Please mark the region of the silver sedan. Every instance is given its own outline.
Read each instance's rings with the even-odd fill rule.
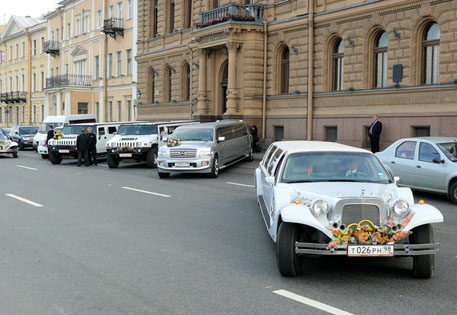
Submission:
[[[419,137],[415,138],[406,138],[398,140],[382,152],[375,154],[391,172],[392,174],[401,178],[401,184],[419,190],[437,193],[447,194],[453,203],[457,204],[457,138],[449,137]]]

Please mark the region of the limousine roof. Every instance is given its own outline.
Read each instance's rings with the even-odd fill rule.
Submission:
[[[135,122],[128,121],[126,122],[90,122],[74,124],[69,125],[65,125],[64,127],[71,126],[85,126],[89,125],[96,126],[101,126],[124,125],[129,125],[135,123]]]
[[[198,124],[194,124],[184,125],[179,127],[180,129],[185,128],[192,128],[196,127],[201,128],[213,128],[222,126],[226,126],[242,123],[244,123],[244,121],[240,120],[220,120],[213,122],[202,123]]]
[[[308,152],[327,152],[331,151],[336,152],[349,152],[370,153],[370,151],[346,145],[333,142],[313,141],[281,141],[273,143],[273,144],[285,151],[289,153]]]
[[[122,125],[133,125],[131,124],[138,125],[165,125],[186,124],[197,124],[200,122],[193,120],[178,120],[174,121],[158,121],[154,122],[148,121],[135,121],[126,123],[122,123]]]

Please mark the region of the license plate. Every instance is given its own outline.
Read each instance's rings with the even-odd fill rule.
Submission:
[[[70,151],[68,150],[59,150],[59,153],[66,154],[70,153]]]
[[[174,166],[179,167],[189,167],[190,165],[190,163],[178,162],[174,164],[176,165]]]
[[[121,153],[120,152],[119,157],[123,158],[132,157],[132,154],[130,153]]]
[[[392,245],[349,245],[348,248],[348,256],[357,257],[383,256],[394,256],[394,246]]]

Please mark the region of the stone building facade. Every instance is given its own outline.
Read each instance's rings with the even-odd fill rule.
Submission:
[[[258,127],[260,136],[268,143],[275,140],[288,139],[307,139],[336,141],[357,146],[367,146],[368,128],[375,114],[379,116],[384,126],[380,145],[384,147],[399,138],[419,135],[456,136],[457,108],[457,0],[374,0],[368,1],[346,0],[232,1],[138,0],[138,88],[141,93],[138,118],[150,120],[196,118],[204,121],[224,118],[241,118]]]

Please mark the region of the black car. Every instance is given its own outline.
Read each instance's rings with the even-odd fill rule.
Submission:
[[[20,149],[22,150],[27,147],[33,147],[33,139],[38,130],[38,127],[34,126],[13,126],[13,127],[10,133],[10,139],[18,143]]]

